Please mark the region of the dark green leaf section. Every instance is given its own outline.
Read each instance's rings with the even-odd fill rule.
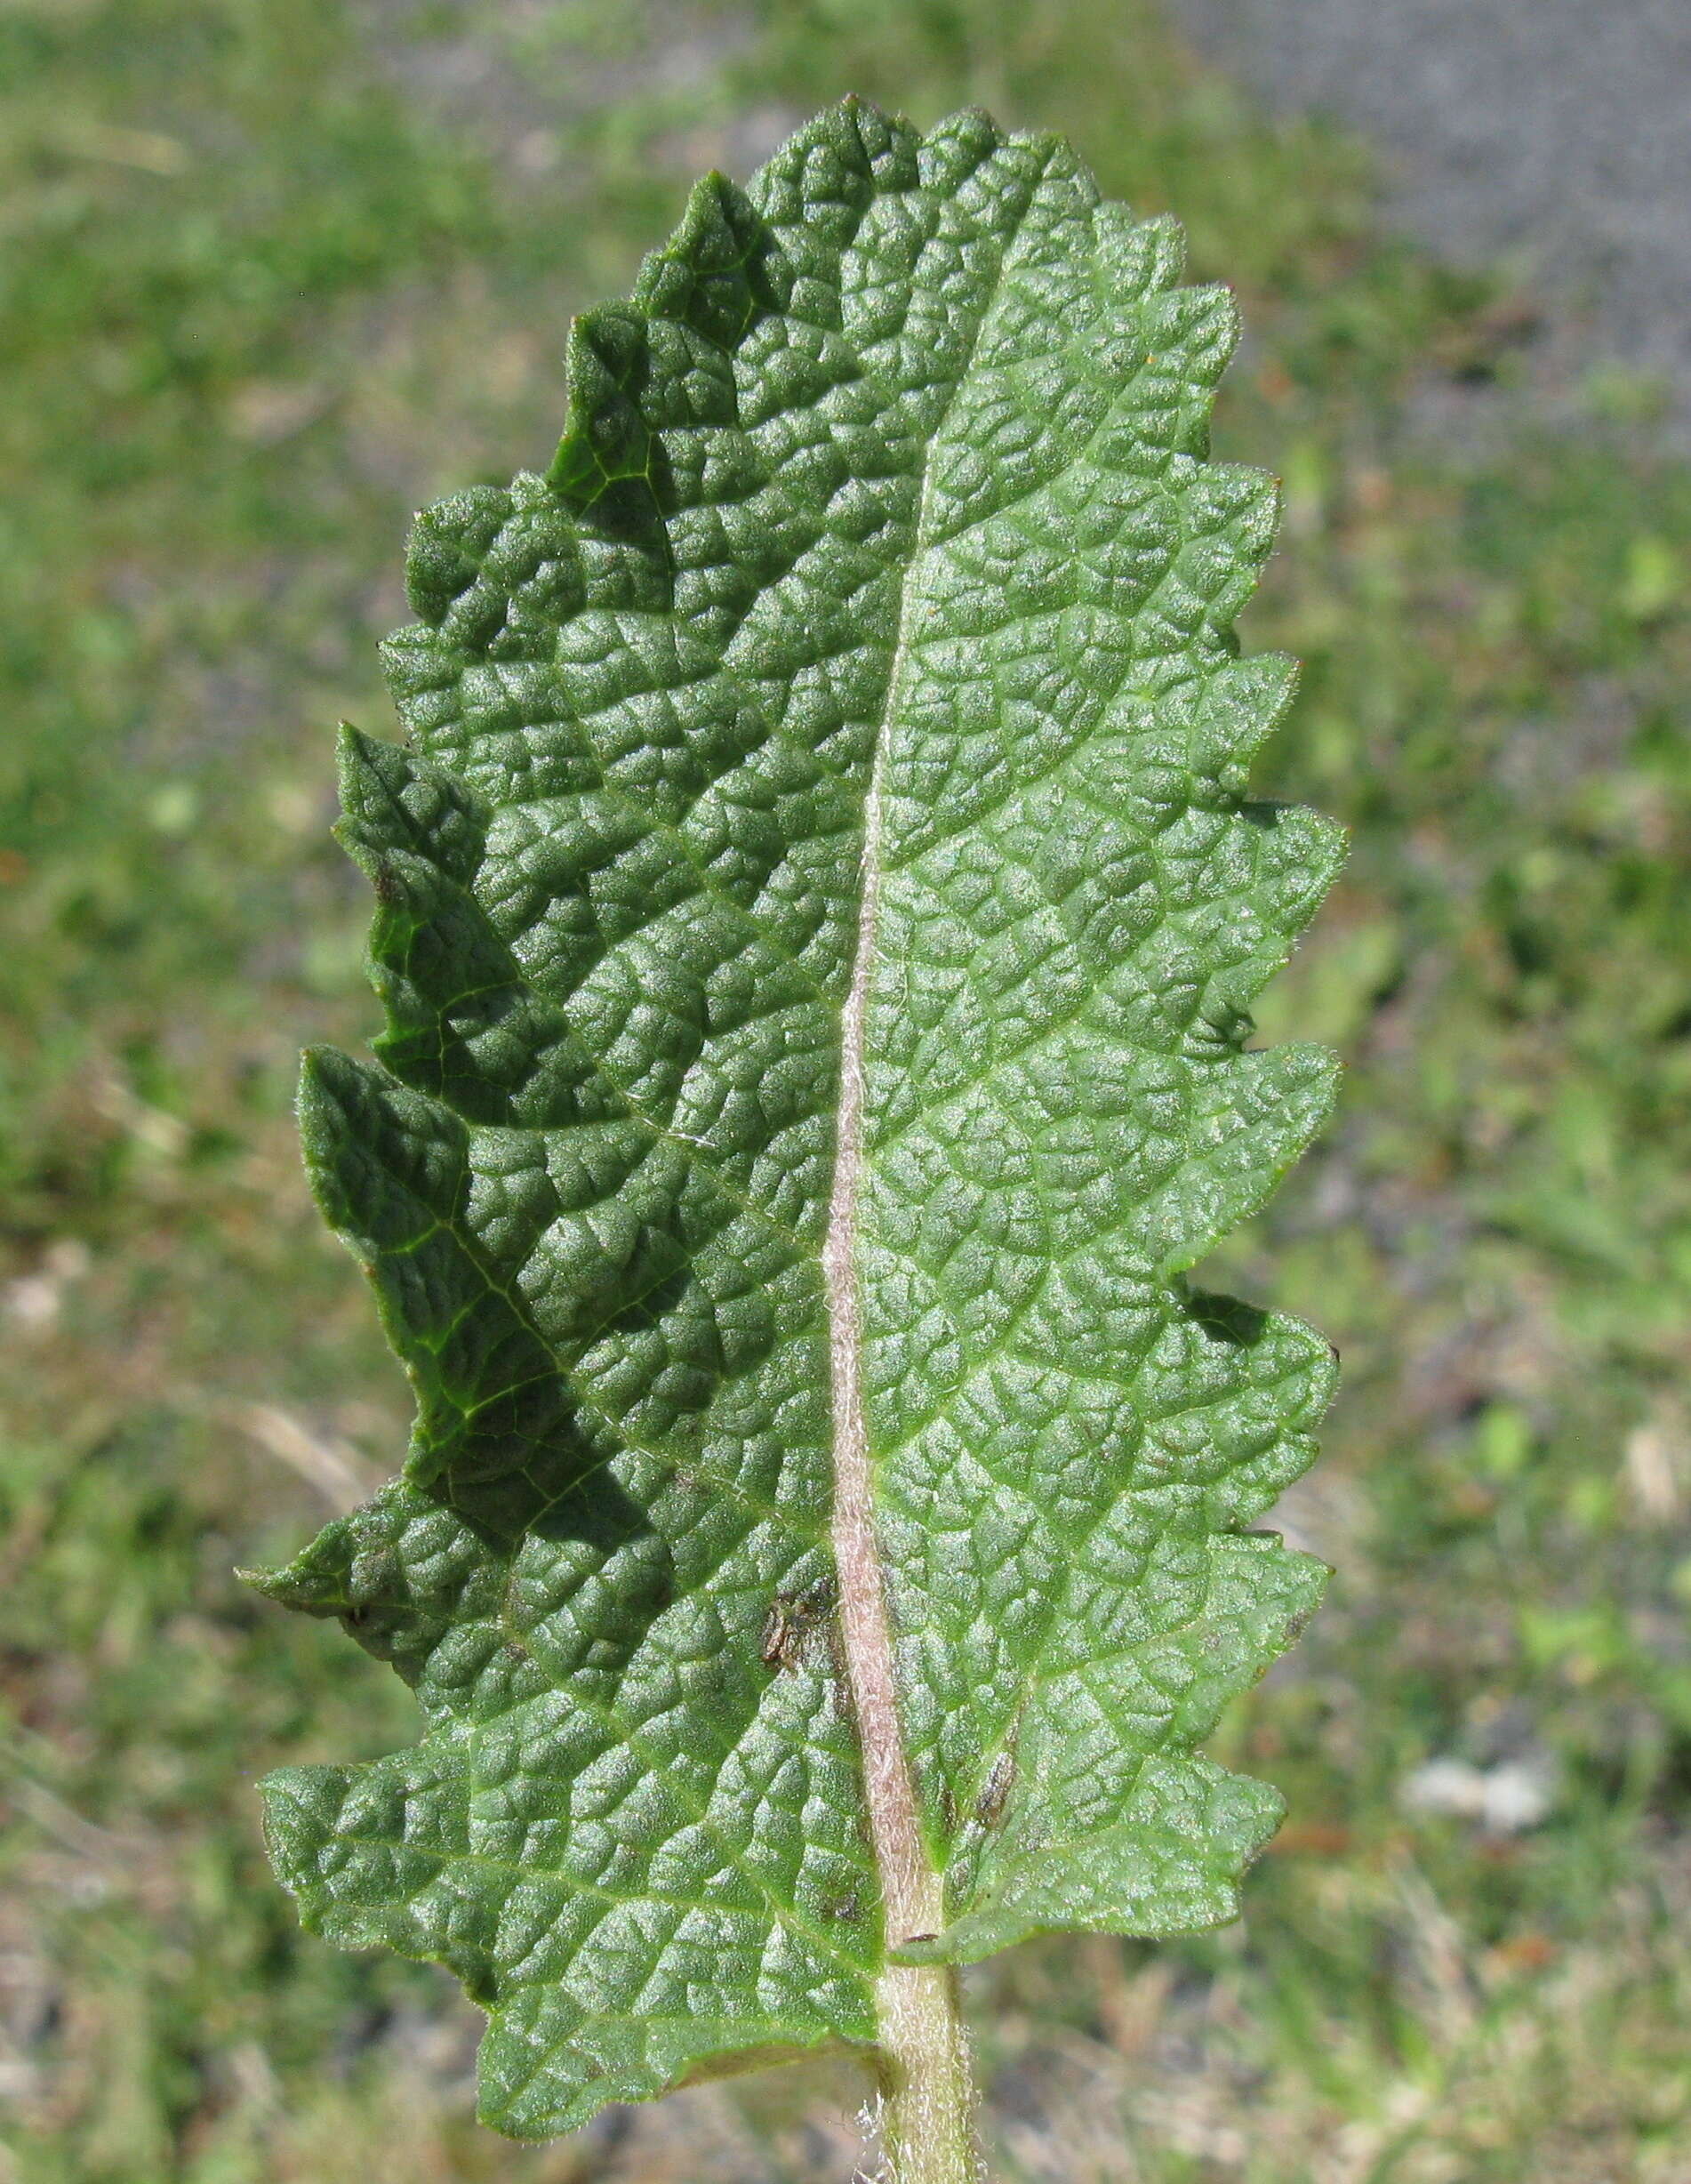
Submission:
[[[388,650],[408,750],[347,735],[342,837],[376,890],[372,969],[388,1016],[375,1064],[309,1057],[301,1133],[324,1209],[366,1267],[419,1407],[405,1476],[260,1584],[274,1598],[345,1623],[414,1685],[429,1722],[415,1749],[366,1766],[291,1770],[265,1787],[272,1854],[314,1928],[450,1963],[489,2013],[483,2110],[504,2130],[540,2136],[709,2070],[876,2036],[873,1987],[886,1951],[831,1597],[829,1348],[820,1256],[835,1168],[843,1006],[859,950],[866,852],[881,871],[869,1003],[858,1273],[872,1454],[912,1768],[952,1916],[936,1952],[970,1958],[1049,1926],[1160,1932],[1226,1918],[1276,1801],[1193,1754],[1225,1698],[1261,1673],[1315,1602],[1319,1570],[1245,1529],[1306,1462],[1331,1367],[1307,1329],[1186,1291],[1181,1273],[1264,1197],[1326,1112],[1331,1065],[1309,1049],[1247,1053],[1248,1004],[1316,906],[1338,853],[1322,822],[1242,802],[1243,767],[1290,694],[1286,662],[1237,661],[1229,631],[1272,532],[1265,481],[1204,462],[1209,399],[1234,334],[1225,294],[1178,289],[1178,231],[1104,207],[1067,148],[962,115],[926,137],[855,103],[810,124],[742,193],[713,177],[624,304],[589,314],[572,337],[569,424],[549,474],[456,496],[419,519],[408,569],[417,621]]]

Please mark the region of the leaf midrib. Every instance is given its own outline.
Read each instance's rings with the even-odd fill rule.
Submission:
[[[864,1163],[864,1080],[869,1006],[878,931],[881,811],[887,757],[911,648],[913,602],[921,595],[917,572],[941,542],[929,534],[934,453],[996,309],[1027,213],[1050,171],[1049,149],[1004,238],[990,286],[942,406],[926,436],[916,523],[902,581],[893,655],[864,802],[860,911],[851,979],[841,1015],[841,1048],[835,1171],[821,1264],[829,1339],[834,1491],[833,1538],[838,1583],[842,1647],[860,1739],[869,1831],[881,1885],[890,1952],[917,1936],[935,1934],[944,1923],[943,1877],[926,1853],[901,1714],[885,1572],[875,1523],[873,1472],[862,1388],[863,1338],[855,1273],[858,1188]]]

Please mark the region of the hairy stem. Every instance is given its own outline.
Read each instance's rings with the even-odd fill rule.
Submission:
[[[842,1021],[842,1058],[835,1176],[822,1263],[829,1311],[835,1467],[833,1541],[838,1578],[842,1641],[862,1753],[870,1830],[880,1877],[888,1947],[939,1931],[944,1917],[942,1884],[923,1839],[899,1712],[891,1629],[873,1514],[872,1469],[862,1392],[862,1341],[854,1252],[862,1152],[864,1046],[878,899],[880,754],[865,805],[862,891],[857,951]],[[895,2184],[974,2184],[974,2095],[954,1972],[946,1968],[889,1965],[878,1987],[886,2144]]]
[[[892,1966],[882,1975],[877,1989],[881,2031],[884,2143],[894,2184],[979,2184],[982,2174],[974,2127],[974,2096],[966,2042],[961,2020],[957,1973],[950,1966]]]

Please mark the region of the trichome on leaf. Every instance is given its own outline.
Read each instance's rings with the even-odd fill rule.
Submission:
[[[1206,419],[1236,327],[1226,292],[1180,287],[1180,231],[1105,203],[1067,146],[964,113],[926,134],[853,101],[807,124],[744,189],[710,176],[633,291],[573,329],[566,432],[548,473],[453,496],[418,519],[407,569],[415,622],[386,648],[407,747],[345,735],[342,839],[377,886],[372,970],[388,1016],[373,1062],[308,1056],[301,1127],[318,1200],[370,1274],[419,1409],[404,1474],[260,1586],[348,1627],[413,1683],[428,1721],[416,1746],[373,1763],[286,1769],[264,1785],[271,1853],[314,1931],[449,1963],[487,2013],[482,2112],[525,2138],[725,2068],[842,2045],[878,2059],[905,2118],[902,2175],[963,2175],[954,1967],[1053,1928],[1159,1935],[1226,1921],[1280,1801],[1199,1752],[1223,1702],[1257,1678],[1314,1606],[1324,1570],[1250,1525],[1309,1460],[1332,1361],[1307,1328],[1190,1289],[1183,1273],[1263,1200],[1329,1110],[1335,1065],[1318,1048],[1247,1049],[1250,1003],[1317,907],[1341,855],[1329,822],[1243,799],[1244,767],[1288,702],[1291,662],[1238,657],[1230,628],[1272,541],[1272,482],[1206,460]]]

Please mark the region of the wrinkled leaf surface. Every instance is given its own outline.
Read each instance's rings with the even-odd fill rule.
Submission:
[[[854,1162],[853,1262],[876,1516],[910,1774],[948,1907],[943,1933],[905,1952],[967,1962],[1049,1928],[1159,1934],[1225,1921],[1279,1801],[1199,1754],[1222,1704],[1261,1674],[1317,1601],[1321,1567],[1247,1528],[1305,1464],[1332,1375],[1326,1345],[1299,1324],[1190,1290],[1182,1273],[1262,1202],[1328,1111],[1334,1066],[1318,1049],[1249,1050],[1249,1004],[1318,903],[1340,854],[1327,822],[1243,799],[1244,766],[1290,695],[1288,662],[1238,659],[1230,627],[1271,543],[1272,482],[1205,459],[1207,413],[1236,330],[1226,292],[1181,287],[1179,230],[1104,203],[1067,147],[964,114],[930,133],[850,103],[807,125],[744,190],[709,179],[632,296],[576,324],[565,437],[549,473],[454,496],[419,519],[408,565],[415,622],[387,653],[408,747],[345,736],[343,839],[375,887],[373,971],[388,1015],[373,1062],[309,1056],[301,1128],[320,1202],[367,1270],[419,1406],[404,1475],[260,1585],[276,1600],[344,1623],[414,1685],[428,1726],[414,1748],[365,1764],[287,1769],[264,1787],[274,1860],[314,1930],[449,1963],[492,2018],[482,2064],[487,2119],[526,2137],[725,2068],[876,2038],[873,1987],[888,1950],[834,1597],[829,1310],[821,1257],[839,1159]],[[862,1130],[841,1146],[842,1025],[855,968],[862,969]]]

